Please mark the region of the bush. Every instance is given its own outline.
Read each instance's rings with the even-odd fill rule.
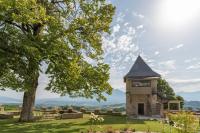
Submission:
[[[176,114],[168,114],[169,120],[170,121],[174,122],[173,123],[173,126],[177,128],[177,131],[178,129],[180,133],[193,133],[197,132],[197,130],[199,126],[199,119],[191,112],[181,111],[183,112],[180,112]]]

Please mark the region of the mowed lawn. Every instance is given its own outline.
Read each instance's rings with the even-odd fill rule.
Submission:
[[[87,131],[88,128],[89,130],[90,124],[89,119],[89,115],[84,115],[84,118],[80,119],[57,120],[43,120],[31,123],[19,123],[18,124],[17,119],[7,120],[0,120],[0,133],[79,133],[82,131]],[[165,132],[168,133],[170,132],[170,128],[168,125],[164,125],[158,121],[142,120],[129,120],[127,121],[126,117],[122,116],[103,116],[105,120],[102,125],[101,127],[97,127],[101,130],[106,129],[112,126],[113,129],[117,129],[132,128],[136,129],[136,131],[148,131],[148,129],[151,131],[158,132],[162,132],[162,131],[164,127]],[[172,133],[176,133],[175,129],[172,129]]]

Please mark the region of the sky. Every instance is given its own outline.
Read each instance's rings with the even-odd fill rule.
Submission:
[[[200,1],[198,0],[110,0],[109,2],[116,6],[116,12],[111,27],[112,34],[103,36],[103,44],[105,63],[109,64],[111,68],[110,71],[110,81],[109,81],[113,88],[125,91],[125,85],[123,81],[123,76],[127,73],[134,63],[138,55],[140,54],[144,60],[148,63],[151,68],[162,75],[162,77],[168,81],[173,88],[175,92],[191,92],[200,91],[200,43],[199,45],[200,39]],[[59,97],[59,96],[43,90],[48,82],[48,80],[45,75],[41,75],[39,81],[39,85],[37,93],[37,98]],[[9,97],[20,98],[22,97],[22,93],[18,93],[8,90],[10,91],[0,92],[0,95]]]

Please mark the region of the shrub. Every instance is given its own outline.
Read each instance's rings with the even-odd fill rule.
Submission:
[[[191,112],[181,111],[183,112],[180,112],[176,114],[168,114],[169,120],[170,121],[174,122],[173,123],[172,125],[177,128],[180,133],[193,133],[197,132],[197,130],[199,126],[199,119]]]
[[[96,115],[93,113],[91,113],[90,118],[91,127],[90,125],[90,131],[93,132],[95,131],[97,127],[100,127],[100,124],[104,121],[103,117],[98,116],[100,115]]]

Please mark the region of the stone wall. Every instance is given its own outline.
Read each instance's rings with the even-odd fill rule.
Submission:
[[[137,117],[138,113],[138,105],[139,103],[143,103],[144,105],[144,115],[150,115],[151,110],[151,106],[150,106],[151,104],[149,100],[150,95],[138,94],[137,95],[133,94],[130,96],[129,97],[129,101],[127,103],[127,108],[126,110],[128,115],[134,115],[132,116],[136,115]]]
[[[83,113],[81,112],[78,112],[74,113],[65,113],[61,114],[61,119],[72,119],[83,118]]]
[[[0,113],[3,113],[4,111],[4,107],[0,106]]]
[[[158,112],[157,90],[157,80],[155,79],[151,79],[151,87],[132,87],[132,81],[131,79],[127,79],[126,82],[126,114],[129,116],[137,116],[138,114],[138,104],[140,103],[144,103],[144,115],[150,116],[155,114],[156,115],[157,115],[159,111]]]
[[[0,114],[0,119],[10,119],[14,118],[14,116],[10,114]]]
[[[152,91],[157,92],[157,80],[153,79],[152,81],[151,79],[151,87],[133,87],[132,84],[132,80],[131,79],[127,79],[126,82],[126,91],[131,93],[132,94],[152,94]]]

